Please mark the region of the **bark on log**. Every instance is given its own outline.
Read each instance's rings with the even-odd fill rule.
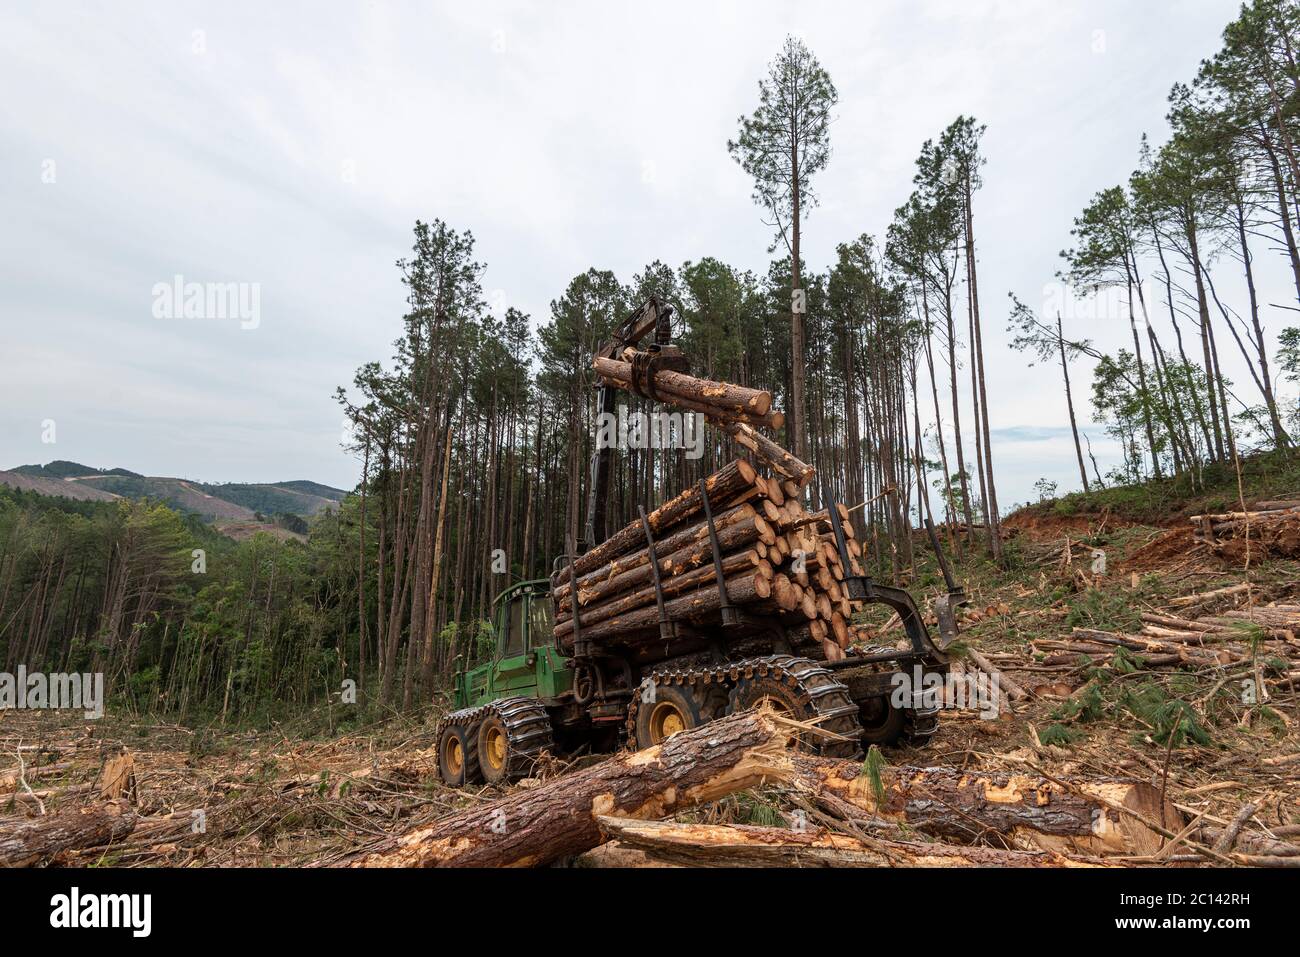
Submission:
[[[981,670],[991,677],[997,678],[1001,686],[1013,699],[1020,700],[1029,696],[1029,692],[991,663],[983,654],[972,648],[967,648],[967,654],[971,661]]]
[[[584,609],[605,603],[615,596],[634,590],[653,582],[648,557],[645,562],[612,577],[587,584],[580,583],[577,597],[579,606]],[[712,562],[712,548],[707,536],[669,554],[656,548],[661,579],[666,579]],[[755,551],[754,546],[760,544],[765,531],[771,531],[760,521],[743,521],[718,531],[719,548],[724,556],[739,551]],[[572,615],[567,586],[557,597],[556,621],[567,620]]]
[[[653,605],[657,608],[655,589],[652,585],[611,600],[581,609],[579,618],[581,627],[585,629],[620,614]],[[715,580],[716,571],[710,564],[661,579],[662,592],[666,599],[712,584]],[[722,563],[724,577],[732,577],[748,570],[770,579],[772,574],[771,566],[759,559],[756,552],[749,550],[725,556]],[[554,633],[558,637],[570,634],[575,626],[570,613],[556,623]],[[649,564],[645,566],[646,577],[649,578]]]
[[[682,866],[709,867],[1116,867],[1116,863],[1097,858],[1069,856],[1049,851],[1021,851],[876,839],[861,839],[819,828],[800,831],[769,827],[686,824],[603,817],[599,821],[603,832],[623,847],[640,851],[653,861]]]
[[[650,636],[657,640],[658,633],[659,611],[657,605],[651,605],[610,618],[580,631],[583,640],[598,642],[616,640],[622,644],[636,644]],[[711,581],[691,592],[665,603],[665,613],[671,621],[696,620],[715,615],[721,607],[721,598],[718,587]],[[747,605],[767,599],[771,592],[771,584],[767,576],[759,571],[726,579],[725,584],[728,601],[734,605]],[[557,639],[566,650],[574,645],[574,636],[571,632],[565,635],[557,635]]]
[[[774,409],[763,415],[740,412],[718,407],[706,402],[695,401],[680,395],[661,395],[663,401],[685,411],[699,413],[715,425],[722,428],[738,423],[742,423],[752,426],[761,426],[775,431],[783,427],[785,423],[784,413]],[[601,376],[602,380],[625,390],[632,391],[629,383],[619,377]]]
[[[728,383],[698,378],[682,373],[664,370],[656,373],[653,378],[655,390],[663,397],[677,396],[718,409],[760,416],[766,415],[771,408],[772,397],[770,392],[749,388]],[[620,387],[628,388],[633,380],[632,364],[614,359],[595,357],[592,366],[600,378],[611,380]]]
[[[755,488],[757,475],[752,465],[743,459],[736,459],[705,479],[711,507],[716,516],[737,497]],[[574,566],[579,576],[592,572],[627,551],[645,546],[644,529],[638,519],[575,560]],[[698,486],[692,486],[647,514],[647,520],[653,533],[657,536],[700,513],[702,509]],[[569,580],[569,570],[566,564],[553,579],[553,585],[557,586]]]
[[[1172,656],[1175,661],[1200,666],[1228,664],[1240,659],[1242,655],[1222,646],[1219,650],[1203,650],[1139,635],[1111,633],[1097,630],[1074,627],[1072,634],[1083,638],[1090,642],[1112,645],[1140,653],[1144,656]],[[1148,658],[1148,664],[1153,662]]]
[[[71,762],[60,762],[54,764],[26,766],[21,775],[17,768],[0,773],[0,797],[20,789],[20,780],[24,780],[30,785],[39,777],[60,774],[71,767]]]
[[[385,841],[342,862],[343,867],[541,866],[588,850],[603,842],[598,817],[660,818],[762,783],[790,740],[794,729],[770,712],[751,712],[732,716],[674,736],[658,746],[640,752],[620,754],[600,764],[509,795]]]
[[[1202,593],[1178,597],[1169,600],[1169,605],[1177,607],[1183,607],[1218,598],[1231,596],[1250,591],[1254,586],[1250,583],[1243,583]]]
[[[1195,631],[1209,633],[1233,633],[1230,627],[1199,621],[1194,621],[1177,617],[1144,612],[1140,614],[1140,619],[1144,622],[1185,631]]]
[[[726,427],[726,431],[743,447],[747,448],[776,472],[798,483],[801,488],[810,483],[815,475],[815,469],[749,426],[743,423],[734,423]]]
[[[577,585],[580,590],[644,565],[648,564],[648,549],[643,547],[638,550],[620,555],[592,572],[578,578]],[[759,537],[770,543],[776,540],[774,534],[766,522],[757,516],[752,506],[745,504],[714,515],[714,529],[719,532],[736,524],[753,520],[759,530]],[[692,545],[708,541],[709,535],[707,522],[701,522],[671,534],[655,544],[657,555],[669,554]],[[566,582],[553,588],[552,595],[556,605],[567,600],[573,582]]]
[[[626,753],[530,789],[519,789],[501,798],[387,840],[342,862],[347,866],[536,866],[584,852],[602,842],[599,817],[659,819],[762,783],[783,783],[819,801],[878,819],[907,823],[920,830],[968,841],[996,833],[1013,840],[1029,840],[1045,851],[1086,854],[1151,854],[1163,844],[1160,835],[1113,807],[1120,806],[1159,820],[1158,795],[1148,783],[1106,780],[1056,783],[1033,775],[964,772],[951,769],[888,768],[882,773],[886,799],[878,804],[858,762],[819,758],[787,750],[800,726],[766,710],[733,715],[672,737],[659,746],[632,754]],[[1181,812],[1166,804],[1166,828],[1183,828]],[[960,855],[968,864],[983,853]]]
[[[109,845],[127,836],[135,828],[136,815],[120,803],[96,804],[78,811],[59,813],[14,826],[0,825],[0,867],[28,867],[47,861],[61,852],[77,848]]]

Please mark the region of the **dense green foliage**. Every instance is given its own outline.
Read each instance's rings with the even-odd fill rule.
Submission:
[[[196,519],[147,500],[106,503],[77,501],[0,488],[0,657],[11,674],[20,662],[32,670],[104,672],[109,695],[135,709],[173,713],[183,720],[220,719],[246,721],[301,716],[308,707],[339,691],[356,651],[355,575],[348,544],[354,539],[355,498],[317,519],[305,546],[261,534],[237,544]]]
[[[24,465],[11,470],[16,473],[29,476],[57,479],[98,475],[132,477],[141,478],[138,474],[121,468],[99,469],[66,460],[56,460],[44,465]]]
[[[1271,451],[1241,458],[1239,474],[1236,462],[1205,466],[1198,477],[1184,475],[1113,485],[1086,493],[1070,493],[1052,501],[1026,506],[1025,512],[1073,515],[1109,513],[1121,519],[1158,525],[1194,514],[1220,513],[1239,509],[1242,501],[1293,498],[1300,485],[1300,458],[1286,451]]]
[[[309,515],[316,511],[321,504],[313,500],[318,497],[336,502],[342,499],[342,492],[312,483],[296,483],[317,488],[319,492],[292,488],[287,484],[283,486],[260,484],[232,483],[211,484],[203,483],[191,483],[196,489],[257,512],[269,515],[284,513],[299,515]]]

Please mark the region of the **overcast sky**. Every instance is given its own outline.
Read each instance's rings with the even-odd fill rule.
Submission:
[[[837,243],[883,230],[908,192],[917,149],[961,112],[986,122],[987,169],[975,212],[996,466],[1002,503],[1027,500],[1038,477],[1078,483],[1056,370],[1032,368],[1006,347],[1006,292],[1040,306],[1075,216],[1094,192],[1128,178],[1143,131],[1163,139],[1167,89],[1215,51],[1236,0],[1056,2],[954,0],[896,3],[613,2],[573,3],[0,3],[0,468],[58,458],[213,481],[311,479],[351,489],[359,466],[338,447],[343,420],[331,394],[362,362],[389,357],[404,305],[394,261],[408,251],[413,220],[439,218],[474,233],[490,302],[544,319],[572,276],[594,265],[626,280],[655,258],[676,265],[708,255],[765,273],[770,233],[724,143],[756,103],[757,82],[788,32],[802,36],[839,87],[831,163],[814,184],[822,202],[805,222],[804,253],[813,269],[825,269]],[[158,318],[156,287],[180,275],[188,282],[258,284],[258,320]],[[1108,348],[1127,342],[1127,322],[1115,318],[1077,328]],[[1285,276],[1266,276],[1264,301],[1286,302]],[[1098,425],[1087,428],[1104,466],[1114,450]],[[1246,373],[1220,342],[1246,398]],[[1284,313],[1265,314],[1274,333]]]

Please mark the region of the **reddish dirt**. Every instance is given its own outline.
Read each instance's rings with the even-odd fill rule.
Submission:
[[[1216,552],[1226,559],[1242,564],[1249,560],[1258,561],[1267,558],[1300,558],[1300,516],[1291,515],[1278,519],[1266,519],[1252,524],[1248,536],[1245,529],[1234,529],[1230,537],[1220,537]]]
[[[245,522],[232,522],[220,520],[214,523],[214,527],[224,535],[237,541],[246,541],[258,533],[266,533],[278,539],[306,542],[306,536],[283,528],[272,523],[251,521]]]
[[[1063,536],[1069,534],[1088,533],[1097,529],[1101,522],[1101,516],[1081,515],[1068,516],[1060,515],[1039,515],[1023,512],[1017,512],[1003,521],[1003,528],[1015,530],[1025,533],[1032,539],[1039,540]]]
[[[1140,572],[1154,571],[1165,567],[1176,561],[1196,557],[1210,557],[1204,546],[1194,540],[1192,527],[1188,526],[1173,528],[1163,533],[1147,544],[1139,548],[1119,565],[1119,570],[1123,572]]]

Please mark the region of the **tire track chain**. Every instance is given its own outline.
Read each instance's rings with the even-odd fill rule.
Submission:
[[[858,707],[849,696],[847,688],[835,678],[833,673],[813,660],[786,655],[772,655],[713,666],[668,667],[654,670],[636,691],[629,707],[626,729],[628,743],[635,743],[637,713],[645,698],[646,681],[657,687],[668,685],[693,686],[693,693],[702,703],[712,685],[729,692],[744,679],[765,678],[775,680],[788,688],[800,705],[812,713],[811,719],[803,715],[795,716],[797,720],[815,720],[819,727],[845,737],[850,741],[823,739],[811,744],[814,751],[831,756],[852,756],[860,751],[861,726],[858,719]]]

